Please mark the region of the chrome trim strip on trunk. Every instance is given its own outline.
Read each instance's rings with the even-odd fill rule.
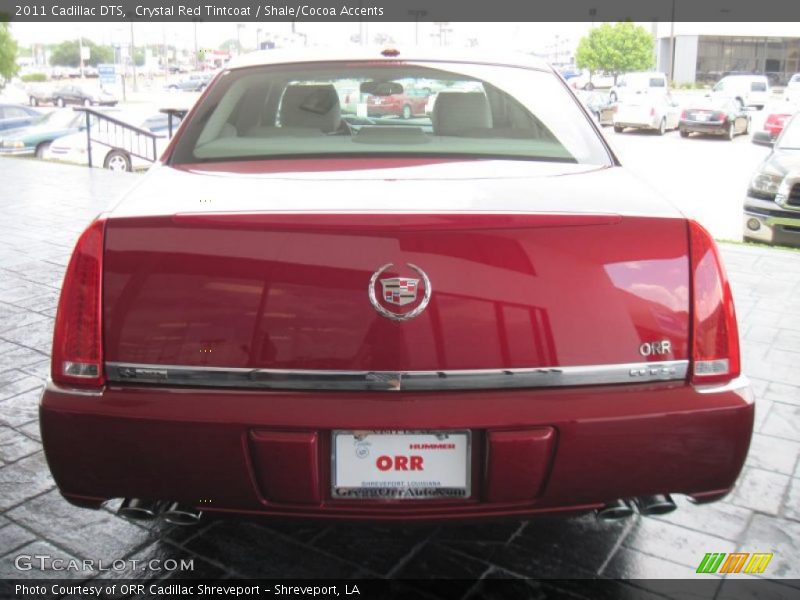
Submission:
[[[106,379],[111,382],[135,384],[157,384],[168,386],[220,387],[289,390],[383,391],[425,391],[507,389],[578,386],[684,380],[688,371],[689,360],[600,365],[532,368],[434,371],[363,371],[259,369],[166,365],[153,365],[106,362]]]

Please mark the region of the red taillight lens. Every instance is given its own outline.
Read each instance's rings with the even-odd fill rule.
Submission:
[[[651,117],[655,116],[655,108],[651,107],[650,111],[650,115]]]
[[[731,380],[740,374],[740,362],[738,330],[733,300],[728,280],[715,243],[709,233],[696,222],[690,220],[689,225],[692,282],[692,364],[691,381],[696,384],[715,383]]]
[[[720,112],[714,112],[711,117],[712,122],[713,121],[727,121],[727,117],[724,113]]]
[[[91,387],[98,387],[104,384],[101,322],[102,266],[105,220],[99,218],[85,230],[77,242],[65,274],[55,323],[51,371],[52,378],[55,383]]]
[[[682,120],[686,120],[688,117],[688,111],[684,110],[681,113],[680,119]]]

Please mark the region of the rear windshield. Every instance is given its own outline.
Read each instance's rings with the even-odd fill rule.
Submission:
[[[690,108],[725,111],[739,112],[737,103],[727,98],[703,98],[695,101],[695,102],[688,105]]]
[[[183,163],[270,158],[391,155],[412,156],[464,156],[553,161],[604,165],[611,164],[608,152],[583,111],[561,81],[553,73],[522,68],[467,64],[380,63],[376,62],[287,65],[242,69],[222,73],[179,138],[170,162]]]

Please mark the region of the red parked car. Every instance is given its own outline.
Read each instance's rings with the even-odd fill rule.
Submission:
[[[190,524],[204,511],[275,517],[406,520],[520,516],[597,510],[605,518],[673,510],[672,494],[686,494],[699,503],[719,499],[732,489],[747,454],[753,423],[753,398],[740,368],[737,326],[730,288],[715,243],[707,232],[628,174],[570,89],[547,64],[529,56],[379,54],[301,55],[272,50],[238,58],[212,83],[190,112],[163,158],[113,211],[91,223],[78,241],[64,280],[55,328],[51,379],[41,401],[41,427],[48,463],[62,494],[72,503],[96,509],[109,498],[124,498],[121,514]],[[336,84],[410,81],[475,91],[439,92],[431,118],[413,127],[341,114]]]
[[[783,130],[785,125],[788,121],[792,117],[793,113],[779,112],[769,114],[765,120],[764,126],[764,130],[769,133],[770,136],[773,140],[777,138]]]
[[[397,116],[406,119],[425,114],[425,108],[431,93],[429,89],[404,89],[403,92],[384,96],[370,95],[366,98],[368,116],[382,117],[387,116]]]

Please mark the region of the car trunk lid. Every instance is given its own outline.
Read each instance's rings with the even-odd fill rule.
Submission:
[[[288,212],[248,211],[224,213],[204,212],[110,218],[107,224],[104,264],[103,330],[106,359],[109,363],[259,369],[391,371],[435,371],[600,365],[688,359],[689,274],[686,225],[683,219],[609,213],[533,211],[527,212]],[[428,294],[428,303],[416,316],[403,320],[387,317],[380,309],[403,316],[419,307]],[[651,350],[666,340],[664,353]]]

